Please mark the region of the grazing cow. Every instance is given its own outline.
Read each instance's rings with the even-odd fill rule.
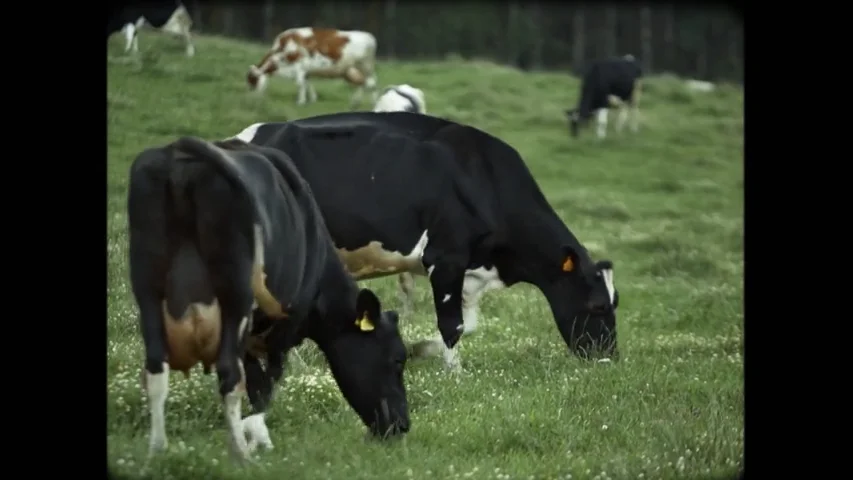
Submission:
[[[577,356],[588,359],[603,355],[618,359],[615,309],[618,304],[611,261],[595,262],[551,207],[517,151],[499,139],[477,129],[435,117],[404,112],[355,112],[320,116],[281,123],[257,123],[246,128],[234,138],[286,151],[311,187],[342,260],[356,280],[410,272],[430,277],[440,337],[415,344],[412,355],[434,346],[442,351],[446,367],[456,371],[460,366],[456,345],[463,333],[471,333],[477,328],[478,301],[485,291],[522,282],[536,285],[547,299],[562,337]]]
[[[424,92],[419,89],[406,84],[391,86],[385,89],[377,101],[373,111],[376,112],[382,112],[403,111],[423,114],[427,114]],[[404,272],[398,277],[404,316],[410,314],[413,308],[413,299],[414,279],[412,273]]]
[[[310,337],[325,354],[342,394],[374,434],[401,434],[409,429],[408,407],[402,372],[407,353],[398,329],[396,312],[381,312],[378,298],[368,289],[360,291],[339,260],[311,190],[284,153],[235,141],[214,144],[192,137],[184,137],[168,146],[144,150],[132,163],[128,198],[130,273],[133,293],[139,308],[145,350],[144,385],[148,395],[151,419],[150,454],[166,447],[164,412],[170,370],[187,371],[200,362],[207,373],[215,364],[232,451],[240,459],[248,459],[250,449],[244,433],[247,429],[271,448],[262,414],[270,400],[273,381],[281,377],[281,361],[289,348]],[[241,358],[261,327],[270,355],[265,372],[250,355]],[[241,421],[241,394],[246,389],[256,415]]]
[[[620,110],[616,131],[621,131],[628,116],[628,108],[630,108],[631,120],[631,129],[636,132],[638,128],[638,112],[641,86],[642,68],[632,55],[627,55],[621,58],[609,59],[596,61],[592,64],[582,78],[581,95],[577,108],[566,111],[570,124],[571,134],[577,137],[580,124],[587,122],[595,112],[597,116],[597,136],[603,139],[606,135],[608,110],[617,106]]]
[[[426,114],[426,109],[425,96],[422,90],[411,86],[407,84],[391,86],[385,89],[380,95],[373,109],[374,112],[382,112],[403,111],[415,113]]]
[[[156,0],[151,2],[141,3],[135,6],[119,7],[117,11],[109,17],[107,27],[107,37],[118,31],[122,32],[126,40],[125,53],[131,50],[138,53],[138,31],[146,23],[166,33],[182,37],[185,42],[186,55],[191,58],[195,52],[195,48],[191,38],[192,18],[186,6],[179,0]]]
[[[356,88],[351,101],[352,108],[360,103],[364,89],[370,90],[375,101],[376,96],[377,80],[375,70],[377,42],[374,36],[367,32],[301,27],[286,30],[277,36],[271,48],[258,64],[251,65],[247,77],[247,81],[251,90],[260,92],[264,90],[269,75],[277,74],[287,78],[294,78],[298,88],[297,105],[306,104],[306,93],[310,102],[315,102],[318,97],[314,88],[307,79],[314,77],[329,78],[342,78]]]

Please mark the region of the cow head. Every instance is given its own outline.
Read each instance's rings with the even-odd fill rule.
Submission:
[[[250,65],[248,74],[247,75],[247,82],[251,91],[259,92],[263,92],[266,86],[267,76],[260,68],[255,65]]]
[[[578,136],[580,124],[582,120],[580,113],[576,108],[571,110],[565,110],[568,117],[570,126],[570,130],[573,137],[577,137]]]
[[[561,335],[573,353],[582,359],[605,358],[618,361],[618,351],[616,329],[616,310],[618,306],[619,298],[613,282],[613,263],[605,259],[594,264],[585,252],[581,252],[575,247],[566,245],[562,247],[561,264],[555,265],[551,280],[542,288],[554,315]]]
[[[398,314],[393,311],[381,312],[380,302],[373,292],[363,288],[358,294],[356,302],[356,317],[347,320],[345,329],[333,338],[324,349],[332,372],[343,395],[374,436],[384,438],[407,432],[409,428],[408,404],[403,375],[406,361],[406,349],[398,328]]]

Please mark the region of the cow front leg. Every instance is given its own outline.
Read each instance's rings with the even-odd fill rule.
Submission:
[[[246,376],[246,386],[249,399],[252,409],[252,413],[242,420],[242,434],[247,437],[249,451],[254,452],[259,444],[267,450],[272,450],[274,446],[270,438],[268,429],[265,422],[265,416],[272,399],[275,387],[283,373],[283,353],[268,353],[266,370],[262,366],[258,358],[250,354],[244,355],[244,364]]]
[[[246,389],[245,372],[240,354],[241,336],[248,330],[251,300],[244,302],[247,308],[237,308],[222,304],[222,323],[220,345],[216,368],[219,382],[219,390],[223,403],[223,410],[229,434],[231,451],[236,460],[243,461],[250,459],[250,454],[243,430],[241,418],[241,402],[242,394]]]
[[[298,87],[297,105],[304,105],[306,102],[306,98],[308,86],[307,81],[307,77],[306,73],[302,71],[298,71],[296,74],[295,81]]]
[[[398,276],[400,299],[403,306],[402,311],[402,316],[407,317],[411,314],[413,310],[414,278],[412,274],[405,271]]]
[[[168,444],[165,426],[165,405],[169,388],[169,366],[167,362],[167,350],[164,326],[164,320],[159,301],[153,296],[145,295],[145,299],[137,297],[137,302],[139,306],[141,327],[145,352],[144,381],[144,386],[148,399],[151,425],[149,443],[149,459],[157,453],[166,449]]]
[[[462,290],[464,279],[464,267],[453,263],[439,263],[434,266],[433,270],[429,273],[430,281],[432,286],[438,327],[440,335],[440,345],[445,367],[452,371],[461,371],[461,363],[457,347],[458,342],[464,331],[464,326],[462,314]]]

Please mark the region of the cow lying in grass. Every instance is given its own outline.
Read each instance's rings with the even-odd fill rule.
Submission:
[[[402,374],[407,354],[398,330],[396,312],[381,312],[379,299],[368,289],[359,290],[339,260],[312,192],[284,152],[234,141],[214,144],[190,136],[169,145],[148,149],[139,154],[131,166],[128,199],[130,279],[139,311],[145,351],[145,382],[151,417],[150,453],[167,447],[164,413],[170,369],[186,372],[200,362],[207,372],[215,365],[232,451],[238,459],[248,459],[251,452],[243,430],[254,443],[272,447],[263,418],[275,383],[281,377],[285,352],[308,337],[322,349],[343,395],[374,435],[395,435],[409,430],[407,397]],[[254,414],[241,421],[241,398],[244,391],[248,393]],[[268,356],[264,367],[257,361],[258,349]],[[250,341],[254,353],[245,351]]]

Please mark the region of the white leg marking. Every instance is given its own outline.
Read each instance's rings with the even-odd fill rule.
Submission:
[[[184,36],[186,43],[185,52],[186,50],[186,56],[189,57],[193,57],[195,53],[195,48],[193,43],[189,32],[184,32]]]
[[[135,38],[134,34],[136,30],[133,24],[128,23],[124,25],[121,31],[125,38],[126,43],[125,48],[125,52],[130,51],[134,43],[134,38]]]
[[[307,87],[307,83],[306,74],[302,71],[298,71],[295,76],[295,80],[298,87],[297,105],[303,105],[306,103]]]
[[[264,123],[255,123],[246,128],[236,135],[229,139],[238,139],[247,143],[249,143],[255,136],[260,126],[264,125]]]
[[[151,428],[150,432],[149,451],[149,456],[158,451],[165,450],[168,444],[165,428],[165,403],[168,395],[169,383],[169,367],[167,363],[163,363],[163,372],[159,374],[150,374],[146,369],[146,388],[149,401]]]
[[[247,316],[242,319],[238,328],[238,335],[241,340],[242,340],[247,329],[248,328],[250,328],[250,320],[249,316]],[[254,305],[256,305],[256,302],[253,302]]]
[[[259,444],[268,450],[273,450],[273,444],[270,438],[268,429],[265,423],[265,413],[259,413],[248,416],[242,420],[242,427],[244,434],[249,438],[248,447],[250,452],[254,452]]]
[[[463,331],[463,335],[468,335],[477,329],[479,308],[478,303],[483,294],[488,291],[505,287],[505,284],[501,281],[496,266],[489,269],[481,267],[476,269],[466,271],[462,294],[463,298],[462,309],[463,323],[460,327]],[[461,361],[456,346],[452,349],[447,348],[440,334],[433,341],[435,347],[441,351],[446,368],[455,371],[461,370]],[[450,296],[446,294],[444,302],[449,300]]]
[[[613,271],[610,269],[602,270],[602,276],[604,280],[609,296],[611,304],[612,304],[615,298],[615,289],[613,281]]]
[[[597,111],[597,134],[598,138],[605,138],[606,132],[608,112],[608,108],[602,108]]]
[[[628,117],[628,107],[624,105],[619,108],[619,114],[616,127],[616,132],[621,132],[623,129]]]
[[[248,459],[250,454],[244,433],[241,418],[241,401],[243,393],[239,383],[234,390],[225,395],[223,401],[224,414],[229,432],[233,454],[240,459]],[[243,372],[242,361],[238,360],[240,371]]]
[[[450,294],[445,294],[445,296],[443,298],[442,303],[445,303],[449,301],[452,297],[452,295]]]
[[[427,270],[427,276],[430,277],[434,270],[435,269],[435,265],[431,265]]]
[[[639,127],[639,110],[638,106],[631,106],[631,120],[630,127],[633,132],[637,132]]]
[[[306,84],[308,91],[309,102],[316,102],[317,100],[317,94],[315,89],[312,83],[306,81]]]

